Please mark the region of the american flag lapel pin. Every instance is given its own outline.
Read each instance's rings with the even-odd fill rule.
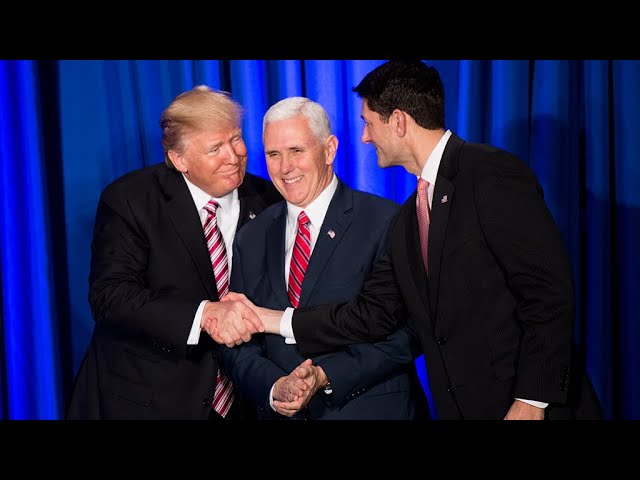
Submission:
[[[252,221],[256,216],[255,213],[251,211],[249,213],[249,217]]]
[[[445,195],[441,198],[441,203],[443,204],[447,202],[448,201],[448,197],[449,196]]]
[[[333,239],[335,237],[335,233],[331,228],[327,233],[328,236]]]

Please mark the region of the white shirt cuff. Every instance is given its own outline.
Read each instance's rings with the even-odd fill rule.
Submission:
[[[294,309],[295,308],[289,307],[285,309],[285,310],[281,318],[280,325],[280,332],[281,336],[285,337],[285,344],[296,344],[296,342],[293,331],[292,326],[292,320]]]
[[[200,326],[201,324],[201,319],[205,304],[209,301],[204,299],[200,304],[195,314],[191,329],[187,341],[187,345],[196,345],[199,343],[199,339],[201,330]]]
[[[273,390],[275,386],[275,382],[274,384],[271,388],[269,394],[269,404],[273,411],[277,413],[277,410],[274,408],[273,403]]]
[[[544,409],[549,405],[548,403],[544,402],[529,400],[520,398],[516,398],[516,400],[518,400],[536,407]]]

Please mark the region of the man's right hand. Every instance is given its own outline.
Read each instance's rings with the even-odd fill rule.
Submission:
[[[208,302],[204,308],[201,321],[201,328],[207,332],[213,340],[220,344],[224,344],[229,347],[240,344],[244,342],[248,342],[253,334],[265,331],[263,323],[253,310],[243,303],[239,301],[230,300],[222,302]]]
[[[266,333],[280,334],[280,322],[282,317],[283,311],[275,310],[257,306],[242,293],[230,292],[222,298],[222,302],[236,301],[241,303],[252,310],[259,318],[263,326]]]

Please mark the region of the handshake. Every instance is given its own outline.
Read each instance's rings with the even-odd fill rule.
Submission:
[[[256,306],[243,294],[229,292],[218,302],[209,302],[204,306],[200,327],[206,331],[215,342],[231,347],[248,342],[253,334],[261,332],[280,334],[280,321],[283,312]]]

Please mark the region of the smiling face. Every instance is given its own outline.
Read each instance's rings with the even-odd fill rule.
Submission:
[[[396,148],[395,139],[391,122],[384,122],[381,118],[379,114],[369,109],[366,100],[362,101],[361,117],[365,123],[361,137],[361,142],[373,145],[377,155],[377,162],[379,167],[384,168],[391,166],[399,165],[396,159]]]
[[[292,118],[270,122],[265,127],[263,139],[268,172],[274,185],[287,201],[301,208],[305,208],[326,188],[333,178],[333,163],[338,144],[337,138],[331,134],[323,143],[315,136],[309,126],[308,121],[302,114]]]
[[[245,175],[247,159],[247,150],[240,128],[231,128],[219,130],[200,130],[187,134],[183,140],[184,149],[181,153],[172,150],[168,152],[171,159],[176,169],[184,173],[187,179],[213,197],[222,197],[241,185]]]

